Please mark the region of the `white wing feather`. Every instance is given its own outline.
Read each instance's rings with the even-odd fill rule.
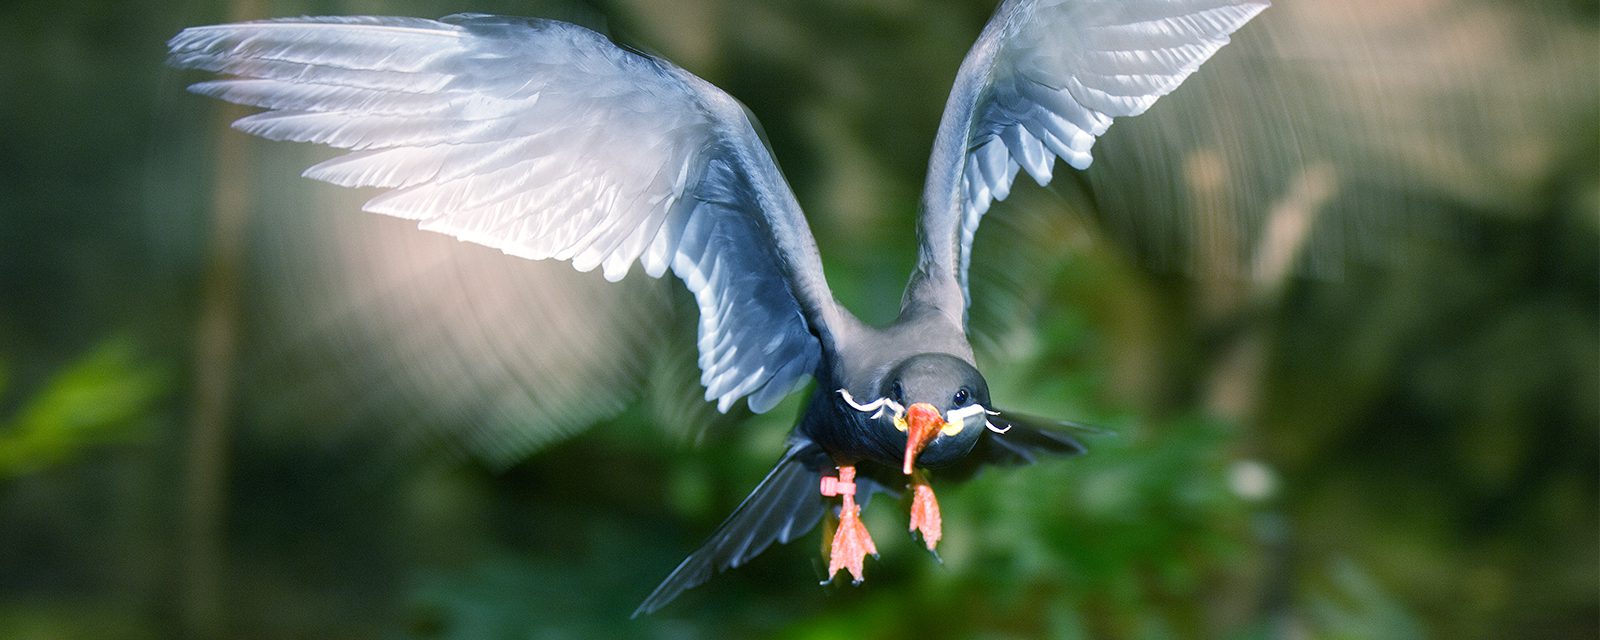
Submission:
[[[957,271],[961,289],[965,294],[972,239],[992,201],[1005,199],[1019,170],[1026,170],[1041,186],[1052,180],[1052,165],[1058,156],[1080,171],[1091,165],[1091,146],[1110,126],[1114,117],[1138,115],[1172,91],[1228,41],[1231,34],[1268,6],[1267,0],[1009,0],[1003,4],[965,60],[943,118],[924,200],[924,242],[954,245],[929,247],[923,255]]]
[[[339,185],[391,189],[364,205],[368,211],[419,221],[419,226],[526,258],[570,260],[579,270],[602,269],[607,280],[620,280],[637,260],[653,278],[671,269],[695,295],[700,311],[700,364],[707,397],[725,412],[742,396],[758,412],[771,408],[813,372],[821,356],[816,328],[833,312],[813,240],[792,194],[738,104],[712,86],[665,62],[623,50],[596,32],[560,22],[460,14],[439,21],[407,18],[297,18],[186,29],[169,42],[171,64],[239,76],[193,85],[194,92],[269,110],[237,120],[235,128],[265,138],[324,144],[355,151],[309,168],[305,176]]]

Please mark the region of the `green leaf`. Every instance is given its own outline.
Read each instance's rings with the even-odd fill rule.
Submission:
[[[171,389],[170,377],[164,367],[142,361],[132,340],[122,335],[106,340],[61,371],[31,398],[25,401],[15,417],[0,432],[0,477],[9,477],[34,472],[69,460],[90,447],[109,442],[138,438],[140,419],[148,414],[155,403]]]

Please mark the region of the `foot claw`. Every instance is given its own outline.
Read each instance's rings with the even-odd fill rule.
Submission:
[[[920,472],[912,480],[913,499],[910,514],[910,530],[919,533],[928,550],[933,553],[942,536],[942,524],[938,505],[932,489]]]
[[[870,536],[859,517],[860,507],[856,504],[853,493],[843,494],[843,502],[839,516],[839,524],[832,540],[828,572],[829,581],[841,570],[846,570],[852,575],[852,585],[859,585],[864,579],[864,560],[866,555],[872,555],[876,558],[878,553]],[[854,467],[840,467],[840,484],[851,483],[854,477]]]

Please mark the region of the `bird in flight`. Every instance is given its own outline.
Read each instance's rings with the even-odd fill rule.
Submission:
[[[859,583],[875,546],[858,513],[873,494],[910,491],[909,529],[932,551],[943,536],[938,502],[924,470],[1021,463],[1084,451],[1062,425],[996,409],[967,337],[968,274],[974,235],[993,201],[1006,199],[1019,171],[1046,185],[1058,157],[1079,171],[1091,165],[1090,148],[1116,117],[1137,115],[1175,89],[1269,3],[1265,0],[1004,0],[961,64],[935,139],[918,216],[918,256],[895,321],[879,328],[861,322],[834,299],[802,209],[743,105],[720,89],[661,58],[620,47],[595,30],[551,20],[460,13],[437,20],[400,17],[303,17],[188,28],[169,41],[169,64],[227,75],[191,86],[195,93],[266,110],[235,121],[236,130],[275,140],[319,143],[351,151],[305,170],[304,176],[338,185],[386,189],[362,207],[367,211],[414,220],[422,227],[529,259],[556,259],[619,281],[637,264],[652,278],[671,272],[691,291],[699,308],[698,359],[706,399],[725,412],[742,398],[754,412],[765,412],[813,378],[817,382],[777,465],[720,527],[649,595],[634,615],[655,611],[718,571],[742,565],[770,546],[805,535],[827,516],[829,579],[844,571]]]

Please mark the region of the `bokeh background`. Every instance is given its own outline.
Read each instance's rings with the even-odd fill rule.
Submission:
[[[837,296],[866,320],[891,319],[913,255],[913,218],[933,131],[957,64],[994,6],[989,0],[622,0],[592,3],[426,0],[133,2],[10,0],[0,11],[0,638],[584,638],[588,637],[981,638],[1597,638],[1600,617],[1600,9],[1586,0],[1280,0],[1174,95],[1110,130],[1085,175],[1059,167],[1051,188],[1021,187],[989,216],[977,239],[973,315],[980,360],[1001,406],[1099,425],[1088,455],[941,487],[947,535],[939,565],[901,534],[904,511],[883,499],[865,514],[882,551],[863,587],[817,587],[822,567],[815,533],[687,594],[657,616],[630,621],[630,611],[734,507],[777,457],[800,396],[764,415],[719,414],[701,400],[693,363],[693,304],[676,285],[634,275],[621,285],[417,231],[407,222],[357,213],[365,196],[296,177],[327,150],[253,140],[225,128],[241,112],[182,90],[204,76],[165,69],[163,41],[187,25],[296,14],[442,15],[465,10],[578,19],[673,60],[730,91],[758,115],[811,220]]]

